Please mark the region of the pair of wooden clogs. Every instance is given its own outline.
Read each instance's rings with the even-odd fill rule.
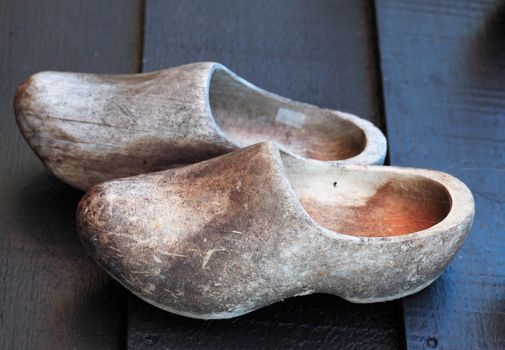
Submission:
[[[48,72],[35,74],[19,87],[15,101],[18,124],[27,141],[48,168],[61,180],[88,192],[78,206],[77,227],[83,244],[101,267],[137,296],[165,310],[190,317],[210,319],[234,317],[288,297],[318,292],[331,293],[354,302],[373,302],[394,299],[413,293],[427,286],[439,276],[462,244],[472,224],[474,205],[471,193],[463,183],[448,174],[427,170],[369,165],[383,163],[386,152],[386,140],[380,131],[369,122],[354,116],[289,100],[259,89],[217,63],[198,63],[151,73],[118,76]]]

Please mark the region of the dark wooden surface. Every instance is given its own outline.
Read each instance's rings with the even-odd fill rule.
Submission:
[[[433,285],[420,293],[403,300],[408,349],[505,349],[505,97],[505,3],[501,1],[432,1],[378,0],[377,15],[391,163],[397,165],[435,168],[454,174],[464,181],[472,190],[476,201],[476,215],[474,227],[462,249],[439,280]]]
[[[8,1],[0,0],[0,41],[2,45],[0,63],[0,190],[0,349],[114,349],[125,345],[126,292],[104,274],[84,254],[74,232],[74,221],[76,204],[82,194],[61,183],[48,173],[21,137],[16,125],[12,105],[15,89],[29,74],[42,70],[68,70],[98,72],[134,72],[139,66],[139,47],[142,4],[138,1]]]
[[[219,61],[248,80],[263,88],[294,99],[354,113],[379,123],[381,113],[372,6],[368,1],[246,1],[170,1],[155,0],[147,2],[144,41],[143,70],[150,71],[197,61]],[[401,310],[398,302],[369,305],[355,305],[329,295],[316,295],[288,300],[239,318],[225,321],[205,321],[183,318],[159,310],[131,296],[128,323],[128,344],[131,349],[157,348],[164,349],[283,349],[301,348],[338,349],[396,349],[402,346],[402,333]]]
[[[293,99],[353,113],[379,124],[380,114],[379,82],[377,76],[375,29],[373,23],[373,5],[370,1],[330,0],[319,0],[308,3],[303,0],[283,0],[279,1],[259,0],[249,0],[235,1],[217,0],[210,2],[195,0],[184,1],[168,0],[147,0],[145,14],[143,70],[150,71],[200,61],[216,61],[222,63],[249,81],[265,89]]]

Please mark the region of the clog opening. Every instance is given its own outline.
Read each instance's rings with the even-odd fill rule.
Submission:
[[[292,163],[286,167],[286,172],[301,204],[309,215],[322,226],[332,231],[353,236],[368,237],[382,237],[403,235],[420,231],[429,228],[442,221],[448,214],[452,205],[450,195],[444,186],[437,182],[426,177],[376,170],[348,170],[344,168],[334,168],[321,171],[299,168]]]
[[[341,160],[351,158],[361,153],[366,145],[366,137],[363,130],[350,121],[340,118],[330,111],[282,98],[271,94],[259,92],[238,80],[225,70],[218,69],[213,72],[210,83],[209,92],[209,101],[212,114],[216,122],[229,139],[238,145],[243,147],[265,141],[274,141],[293,153],[305,157],[324,161]]]

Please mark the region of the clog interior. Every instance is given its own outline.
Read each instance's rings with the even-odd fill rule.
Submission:
[[[440,222],[448,215],[452,204],[450,195],[443,185],[426,177],[383,170],[334,168],[328,167],[314,167],[288,155],[284,155],[285,171],[300,202],[308,214],[320,225],[332,231],[354,236],[371,237],[399,236],[424,230]]]
[[[238,80],[225,71],[218,69],[212,74],[209,91],[209,101],[211,110],[215,120],[227,137],[242,147],[254,144],[263,141],[274,141],[280,144],[286,149],[301,156],[326,161],[347,159],[357,155],[364,150],[366,143],[365,133],[353,123],[340,118],[332,112],[286,99],[267,93],[261,93],[252,89],[244,82]]]

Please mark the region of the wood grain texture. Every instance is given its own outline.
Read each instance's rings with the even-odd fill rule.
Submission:
[[[403,303],[405,316],[406,338],[409,349],[437,348],[442,349],[503,349],[505,345],[505,206],[505,94],[505,3],[498,1],[467,2],[461,1],[427,1],[379,0],[376,5],[391,163],[395,165],[429,167],[449,172],[463,180],[473,192],[476,202],[476,215],[474,228],[464,246],[447,270],[435,284],[417,295],[405,299]]]
[[[82,194],[59,182],[45,171],[41,163],[22,138],[16,125],[12,104],[16,87],[30,74],[46,69],[100,72],[135,72],[139,63],[139,27],[142,10],[140,1],[60,1],[42,2],[1,0],[0,5],[0,38],[3,48],[0,57],[1,80],[0,85],[0,194],[0,349],[95,349],[120,347],[124,342],[123,320],[126,301],[124,291],[101,271],[85,254],[74,231],[75,208]]]
[[[197,61],[211,60],[222,63],[249,81],[270,91],[297,100],[356,114],[378,123],[380,119],[380,105],[374,47],[371,4],[367,1],[223,1],[204,2],[198,1],[155,1],[147,1],[145,24],[143,70],[150,71]],[[232,348],[253,349],[311,348],[368,349],[393,349],[401,347],[401,320],[398,302],[369,305],[356,305],[328,295],[315,295],[307,297],[294,298],[236,319],[224,321],[202,321],[183,318],[154,308],[132,296],[129,300],[128,345],[131,349],[157,348],[186,349],[228,349]]]
[[[26,140],[45,165],[56,177],[78,189],[85,190],[103,181],[176,167],[203,161],[234,150],[266,140],[276,141],[288,152],[328,162],[340,162],[348,164],[382,164],[386,153],[386,139],[379,129],[370,122],[350,114],[321,108],[287,99],[264,91],[248,83],[220,64],[209,62],[197,62],[149,73],[120,75],[58,72],[41,72],[31,76],[17,89],[14,105],[18,126]]]

